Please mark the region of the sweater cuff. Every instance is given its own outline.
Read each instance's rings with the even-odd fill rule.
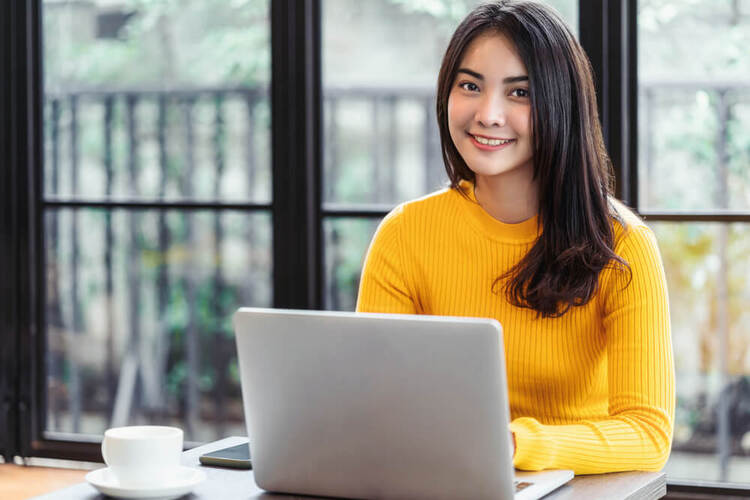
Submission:
[[[514,459],[514,467],[521,470],[531,470],[535,471],[549,468],[553,462],[554,448],[553,443],[547,438],[545,428],[536,420],[529,417],[524,417],[513,420],[510,424],[510,430],[514,433],[516,442],[516,449]]]

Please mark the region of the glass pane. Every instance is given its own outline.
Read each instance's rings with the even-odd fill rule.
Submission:
[[[651,224],[659,241],[668,281],[677,385],[677,405],[673,449],[665,470],[671,479],[678,479],[747,482],[750,475],[750,362],[750,263],[746,257],[750,252],[750,224],[694,223],[674,223],[656,222]]]
[[[696,0],[689,2],[669,0],[640,0],[638,5],[639,143],[639,203],[641,209],[708,209],[717,210],[726,209],[747,210],[750,206],[750,86],[747,76],[750,72],[750,60],[747,56],[747,48],[750,44],[750,3],[730,0]]]
[[[161,2],[90,0],[67,2],[44,0],[45,146],[45,193],[49,196],[128,199],[188,199],[268,202],[271,198],[270,169],[270,120],[268,87],[270,79],[270,37],[267,1],[206,2],[202,1]]]
[[[378,218],[359,219],[351,218],[325,218],[324,223],[325,247],[325,308],[331,310],[355,311],[361,271],[368,246],[380,221]]]
[[[88,209],[59,209],[46,212],[47,306],[47,431],[100,435],[108,427],[143,423],[179,425],[186,431],[185,440],[206,441],[245,433],[231,315],[237,307],[248,305],[270,307],[272,300],[271,216],[265,212],[252,213],[208,211],[139,211]]]
[[[324,0],[323,5],[323,64],[325,139],[324,149],[325,167],[323,198],[325,202],[394,204],[439,189],[447,180],[443,165],[434,108],[434,94],[440,63],[450,37],[460,21],[481,0],[439,0],[428,2],[415,2],[404,0],[369,0],[365,2],[353,2],[349,0]],[[547,2],[559,10],[577,32],[577,0],[559,0]]]

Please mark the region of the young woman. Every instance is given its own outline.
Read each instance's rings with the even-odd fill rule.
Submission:
[[[555,12],[539,3],[503,1],[478,7],[458,26],[445,53],[438,79],[437,110],[444,162],[452,186],[397,207],[382,221],[368,251],[358,297],[357,311],[484,317],[496,318],[503,324],[516,468],[530,470],[550,468],[572,469],[578,474],[634,470],[660,470],[670,454],[675,401],[674,376],[666,282],[654,235],[644,223],[611,195],[611,165],[603,145],[589,61],[568,27]]]

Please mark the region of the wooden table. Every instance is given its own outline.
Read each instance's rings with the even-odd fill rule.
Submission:
[[[25,466],[9,463],[0,465],[0,500],[22,500],[84,481],[84,477],[89,470],[62,469],[49,467]]]
[[[626,472],[618,473],[575,477],[572,481],[546,496],[545,500],[611,499],[644,500],[658,499],[666,495],[666,478],[664,472]],[[200,467],[207,472],[208,479],[198,486],[190,500],[207,499],[244,499],[309,500],[313,497],[271,494],[263,491],[254,482],[252,471],[246,471],[200,466],[198,457],[204,453],[247,442],[247,438],[231,437],[192,449],[183,453],[182,464],[191,467]],[[86,483],[82,483],[37,498],[41,500],[99,500],[104,498],[93,487]]]

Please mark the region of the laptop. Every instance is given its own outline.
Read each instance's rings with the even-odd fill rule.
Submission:
[[[238,353],[244,409],[256,484],[262,489],[275,492],[346,498],[477,499],[537,499],[573,478],[573,472],[560,470],[515,474],[513,469],[505,363],[501,326],[496,320],[475,318],[243,308],[233,315]]]

